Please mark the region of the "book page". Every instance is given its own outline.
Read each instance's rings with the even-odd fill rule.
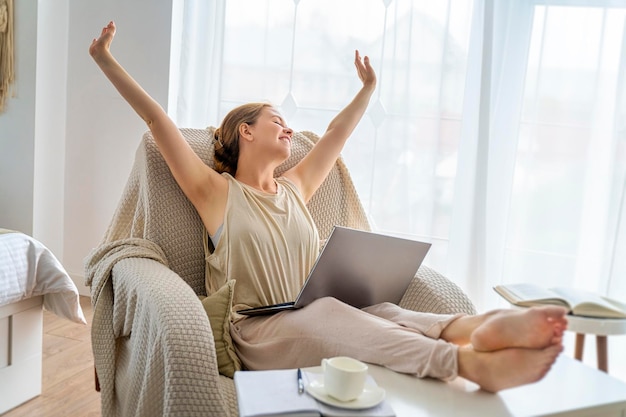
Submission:
[[[621,302],[617,300],[604,296],[602,296],[603,299],[612,306],[618,310],[626,315],[626,303]]]
[[[494,290],[506,299],[513,304],[521,306],[527,306],[551,304],[563,306],[570,309],[570,304],[564,298],[552,291],[537,285],[528,283],[517,283],[515,284],[505,284],[494,287]]]
[[[557,287],[552,290],[570,300],[573,307],[573,313],[577,315],[596,317],[626,317],[626,308],[616,301],[592,292],[568,287]]]
[[[317,401],[308,395],[298,393],[297,372],[294,368],[285,370],[251,371],[237,371],[234,376],[240,415],[242,417],[290,416],[305,417],[316,417],[321,415],[318,409]]]

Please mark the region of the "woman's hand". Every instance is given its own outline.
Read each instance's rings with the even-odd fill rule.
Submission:
[[[365,56],[362,60],[358,50],[355,50],[355,64],[357,71],[358,76],[362,82],[364,87],[374,89],[376,84],[376,75],[373,68],[371,67],[369,57]]]
[[[100,37],[93,40],[89,48],[89,53],[96,61],[104,55],[104,54],[109,53],[111,43],[115,35],[116,29],[115,25],[112,20],[107,26],[103,28],[101,32]]]

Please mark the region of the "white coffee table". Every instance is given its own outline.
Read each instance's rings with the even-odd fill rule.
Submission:
[[[430,379],[421,379],[407,375],[399,374],[378,366],[370,365],[370,373],[379,385],[386,389],[386,397],[398,417],[427,417],[478,416],[482,417],[561,416],[576,417],[581,416],[626,417],[626,383],[568,357],[561,355],[547,376],[539,382],[491,394],[480,390],[477,385],[462,378],[447,383]],[[307,370],[320,372],[318,367]]]

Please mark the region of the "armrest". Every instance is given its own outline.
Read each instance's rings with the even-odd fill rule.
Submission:
[[[180,413],[188,416],[197,415],[226,416],[225,402],[218,383],[218,369],[211,327],[201,303],[191,287],[176,274],[160,262],[144,258],[128,258],[115,263],[112,276],[114,300],[113,315],[113,326],[119,358],[116,365],[116,381],[121,374],[127,378],[123,385],[126,389],[117,389],[117,396],[125,396],[118,404],[123,411],[122,415],[169,415]]]
[[[461,288],[450,280],[429,267],[422,265],[408,287],[406,292],[400,303],[400,307],[416,311],[428,312],[440,314],[447,314],[464,313],[472,315],[476,314],[475,306]]]

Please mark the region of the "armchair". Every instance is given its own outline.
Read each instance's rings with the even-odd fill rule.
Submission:
[[[204,229],[199,217],[172,177],[156,146],[151,134],[146,132],[138,149],[133,168],[117,209],[102,242],[86,259],[86,283],[90,286],[94,308],[92,327],[92,345],[97,376],[101,387],[102,415],[153,416],[157,415],[204,416],[237,416],[237,402],[233,379],[219,374],[211,326],[198,296],[205,295],[204,273],[205,269],[203,238]],[[339,159],[328,178],[309,203],[309,208],[317,224],[321,238],[325,238],[335,224],[370,230],[370,226],[344,162]],[[458,286],[428,267],[422,265],[400,305],[416,310],[443,313],[463,312],[475,314],[474,306]],[[180,129],[201,158],[211,167],[213,149],[212,128],[205,129]],[[297,162],[313,145],[318,138],[313,132],[295,132],[292,143],[292,156],[277,171],[282,172]]]

